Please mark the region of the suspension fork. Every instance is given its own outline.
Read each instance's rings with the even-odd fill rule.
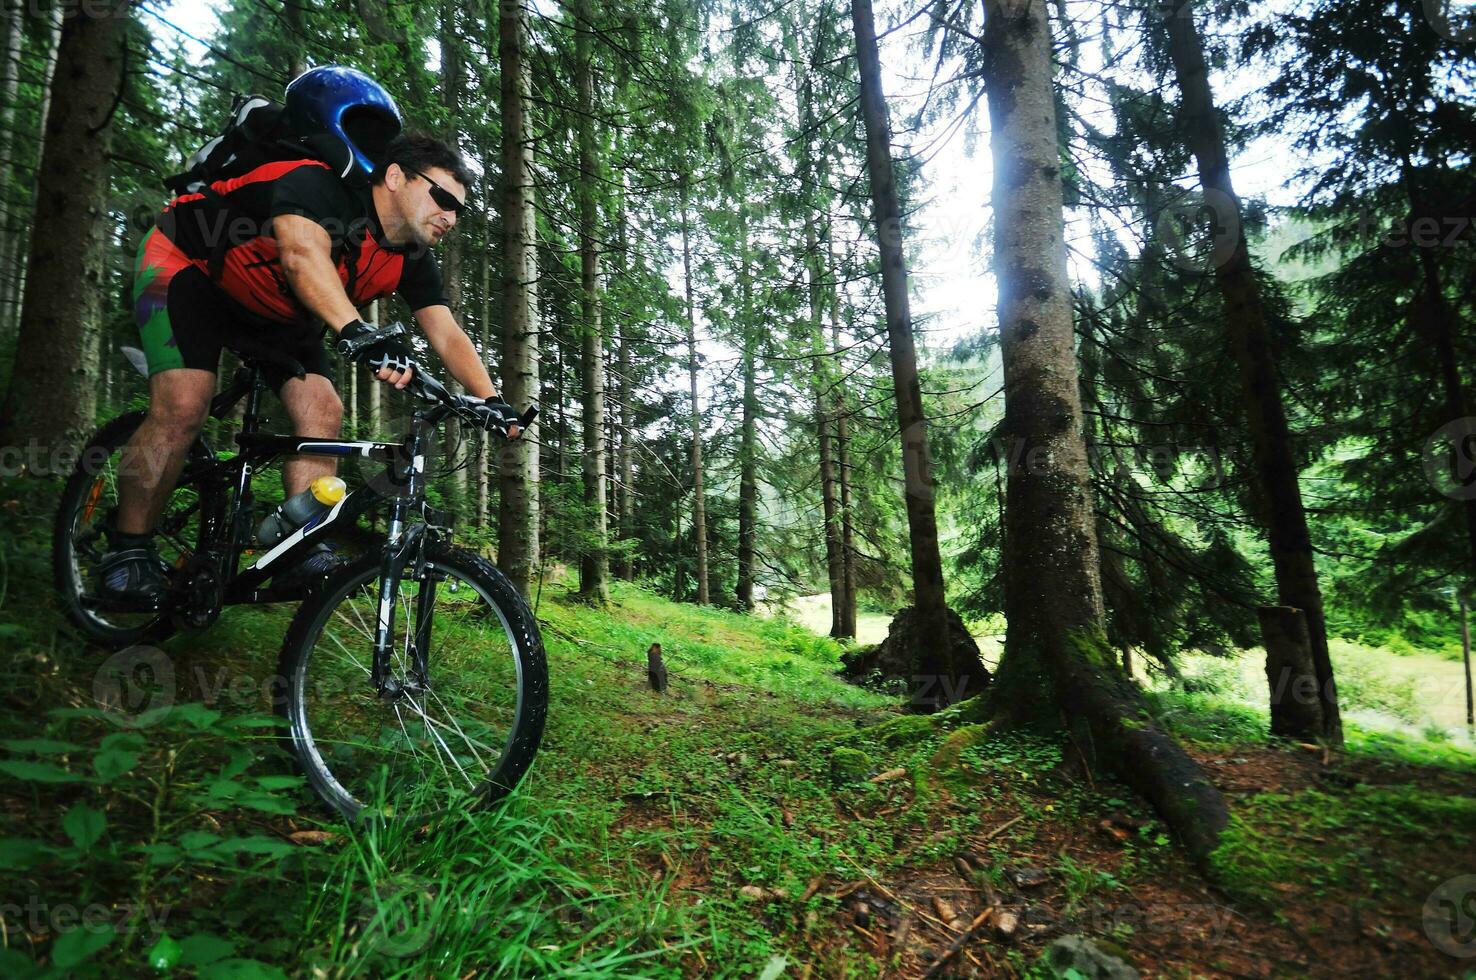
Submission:
[[[424,492],[425,476],[426,421],[417,414],[406,447],[410,458],[406,473],[407,480],[404,494],[396,496],[393,502],[379,580],[377,612],[371,679],[376,691],[387,697],[397,696],[405,686],[390,674],[390,656],[394,641],[394,619],[401,579],[408,564],[415,558],[415,571],[419,573],[424,563],[420,556],[425,525],[408,523],[410,516],[419,509]],[[410,684],[425,684],[425,646],[428,640],[430,613],[426,592],[431,591],[430,602],[434,600],[433,587],[429,590],[423,589],[417,601],[414,661],[411,670]]]

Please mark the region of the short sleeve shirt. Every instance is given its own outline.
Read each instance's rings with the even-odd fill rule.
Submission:
[[[394,246],[386,240],[374,209],[371,190],[351,188],[318,160],[299,160],[268,163],[241,177],[214,183],[210,194],[183,195],[169,204],[159,224],[162,230],[203,267],[210,266],[218,285],[248,312],[278,322],[309,322],[315,319],[292,292],[281,269],[270,221],[280,215],[301,215],[321,225],[328,232],[339,277],[352,304],[360,307],[397,291],[413,311],[447,303],[438,265],[431,249],[420,245]]]

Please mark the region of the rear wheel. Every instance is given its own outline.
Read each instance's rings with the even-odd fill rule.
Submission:
[[[390,673],[397,695],[378,694],[371,680],[380,568],[377,557],[363,559],[330,581],[300,608],[284,643],[279,670],[285,682],[276,702],[289,727],[291,747],[311,785],[328,804],[351,819],[366,809],[392,818],[417,818],[491,803],[505,796],[529,768],[540,742],[547,708],[547,667],[538,625],[520,594],[492,564],[460,549],[430,547],[424,577],[402,579],[393,619]],[[417,635],[424,635],[428,669],[423,682],[413,676],[412,655]]]
[[[101,428],[84,448],[61,496],[53,531],[53,577],[68,617],[91,641],[118,648],[137,642],[160,613],[123,611],[97,601],[91,572],[108,548],[105,530],[117,508],[121,451],[144,420],[143,412],[134,412],[118,417]],[[191,447],[187,465],[160,518],[154,539],[161,559],[171,570],[182,566],[200,545],[204,520],[220,503],[202,490],[190,479],[191,465],[212,461],[215,455],[201,439]]]

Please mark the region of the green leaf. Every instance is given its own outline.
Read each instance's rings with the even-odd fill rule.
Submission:
[[[25,781],[47,783],[64,783],[85,781],[85,777],[78,776],[50,764],[20,760],[0,761],[0,772]]]
[[[165,932],[145,954],[150,967],[159,972],[167,972],[173,970],[180,962],[182,954],[182,946]]]
[[[63,817],[62,828],[79,850],[88,851],[102,835],[106,827],[106,819],[103,813],[80,803],[72,806]]]
[[[261,789],[269,791],[299,788],[305,783],[303,777],[295,775],[270,775],[257,778],[257,784]]]
[[[88,960],[112,941],[115,935],[112,925],[104,925],[101,929],[75,928],[60,935],[53,945],[51,953],[53,964],[63,969],[70,969]]]
[[[104,750],[140,751],[146,747],[146,740],[136,732],[116,732],[103,738],[100,743],[100,748]]]
[[[263,812],[281,815],[290,815],[297,812],[297,805],[279,797],[263,793],[244,793],[236,799],[237,805]]]
[[[19,739],[0,741],[0,746],[9,752],[19,754],[51,755],[71,752],[82,751],[83,746],[68,742],[45,739]]]
[[[293,853],[296,849],[291,845],[275,838],[259,835],[247,837],[226,839],[216,846],[215,850],[224,854],[232,854],[237,853],[278,857]]]
[[[235,950],[234,943],[209,933],[198,933],[185,937],[180,944],[182,952],[178,965],[201,967],[215,962],[231,955]]]
[[[154,844],[139,845],[134,850],[148,856],[150,865],[164,865],[171,864],[181,861],[184,857],[184,853],[176,846],[166,843],[152,843]]]
[[[225,724],[231,728],[252,729],[282,727],[287,725],[285,720],[271,715],[253,715],[230,720]]]
[[[189,852],[196,852],[214,847],[221,839],[218,835],[208,832],[198,831],[184,833],[179,839],[179,845]]]
[[[93,765],[100,778],[105,781],[111,781],[133,769],[138,764],[139,758],[138,754],[116,749],[107,749],[99,752],[93,759]]]
[[[787,965],[787,961],[785,957],[780,955],[775,955],[770,958],[761,974],[759,976],[759,980],[776,980],[784,971]]]
[[[12,980],[26,980],[41,973],[41,968],[31,959],[13,948],[0,948],[0,974]]]
[[[211,729],[222,717],[220,712],[210,709],[199,703],[187,703],[173,706],[170,716],[170,720],[172,724],[183,723],[202,731]]]
[[[204,967],[200,972],[200,980],[287,980],[286,975],[278,968],[253,959],[238,959],[221,960]]]
[[[176,708],[172,705],[167,703],[158,707],[149,709],[132,719],[132,726],[139,728],[149,728],[164,721]]]
[[[217,802],[232,801],[247,788],[242,784],[230,779],[217,779],[206,785],[207,796],[212,800]]]
[[[237,746],[230,749],[227,763],[222,768],[219,775],[223,779],[231,779],[243,773],[256,760],[253,752],[243,747]]]
[[[15,870],[23,870],[32,866],[51,849],[43,841],[31,839],[15,838],[2,838],[0,842],[0,868]]]

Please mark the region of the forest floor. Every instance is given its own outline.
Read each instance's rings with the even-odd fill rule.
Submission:
[[[1476,872],[1476,762],[1452,745],[1354,729],[1346,754],[1264,744],[1259,717],[1206,691],[1158,693],[1154,704],[1228,795],[1236,813],[1234,897],[1197,877],[1147,809],[1119,785],[1066,766],[1058,739],[1022,734],[983,740],[975,729],[935,730],[896,715],[892,702],[835,680],[838,647],[791,623],[673,604],[621,583],[603,611],[575,604],[564,583],[546,584],[539,612],[549,650],[552,698],[547,735],[533,771],[506,806],[456,818],[430,832],[347,827],[323,816],[264,730],[260,678],[271,672],[290,609],[231,609],[211,631],[165,644],[177,680],[173,707],[145,729],[119,729],[94,710],[93,679],[106,654],[75,641],[55,611],[36,534],[5,540],[0,629],[6,640],[0,774],[0,976],[139,975],[159,955],[175,976],[609,976],[922,977],[987,907],[996,910],[937,972],[945,976],[1056,976],[1040,963],[1042,948],[1064,934],[1088,934],[1150,977],[1459,976],[1476,944],[1423,910],[1438,883]],[[661,641],[672,676],[664,695],[647,690],[644,651]],[[1443,898],[1470,902],[1476,878],[1459,884]],[[25,517],[26,502],[0,506],[0,521]]]

